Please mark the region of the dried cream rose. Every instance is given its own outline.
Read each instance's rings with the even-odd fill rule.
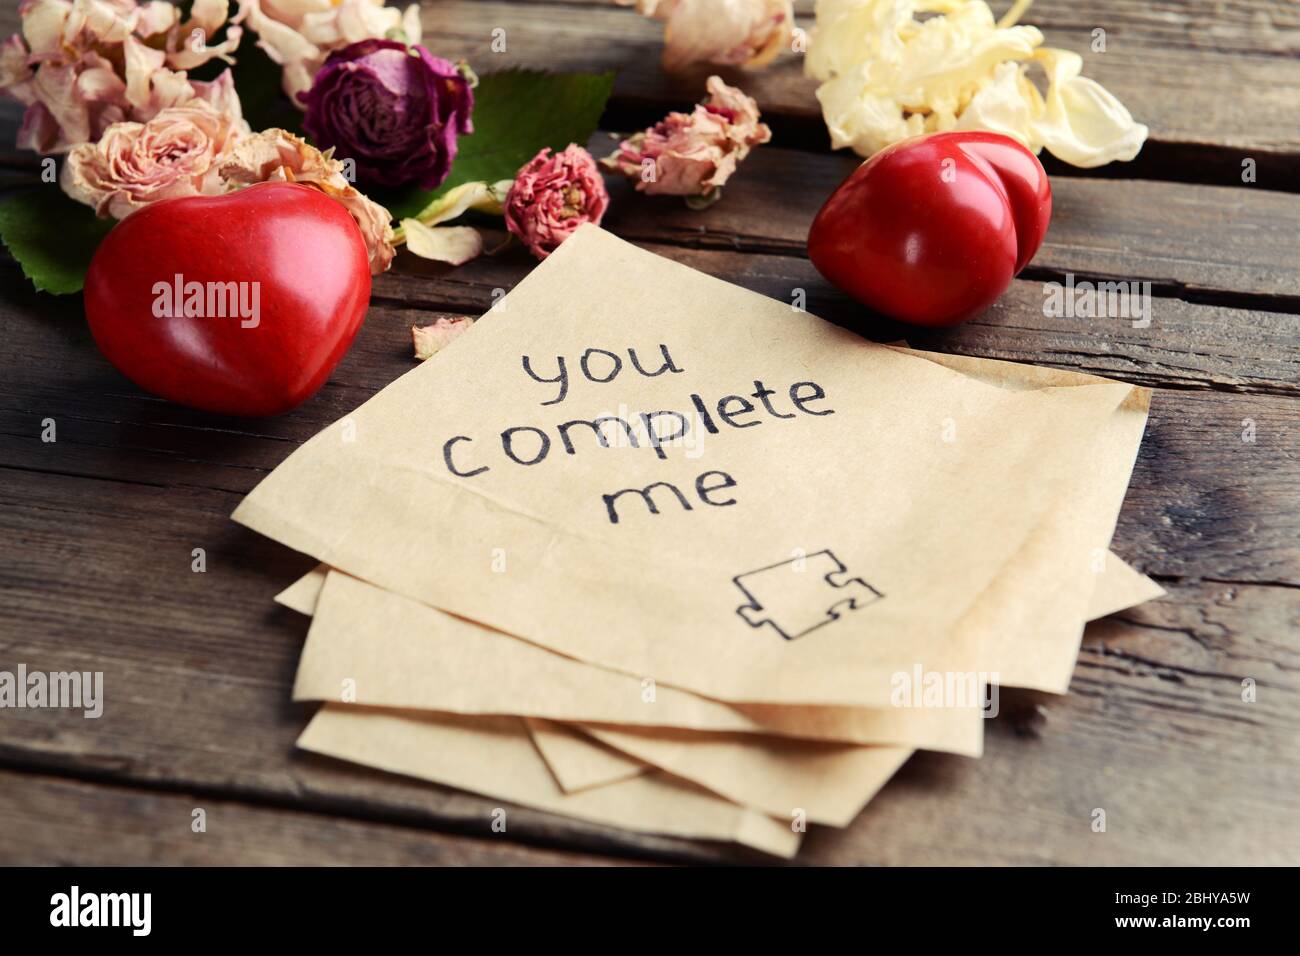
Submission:
[[[372,201],[353,187],[343,173],[343,164],[333,158],[330,152],[322,152],[282,129],[269,129],[243,140],[232,148],[219,169],[220,177],[228,184],[235,187],[270,181],[297,182],[317,188],[345,207],[357,223],[365,243],[372,274],[379,274],[387,270],[394,256],[392,219],[387,209]]]
[[[282,69],[282,87],[293,103],[302,108],[297,96],[311,88],[315,75],[331,51],[365,39],[390,38],[412,45],[420,42],[422,34],[418,5],[412,4],[404,11],[384,5],[384,0],[239,0],[239,10],[233,22],[245,23],[258,34],[258,44]]]
[[[207,40],[226,23],[228,0],[195,0],[190,20],[182,22],[178,7],[160,0],[139,4],[134,0],[31,0],[20,7],[23,32],[8,39],[0,52],[0,89],[27,106],[17,144],[46,154],[66,152],[79,144],[98,140],[110,125],[126,120],[146,122],[163,109],[183,104],[199,95],[200,84],[188,82],[184,71],[219,57],[229,63],[242,35],[239,27],[228,26],[224,42],[209,47]]]
[[[415,358],[420,361],[425,361],[443,349],[472,326],[473,322],[472,318],[461,316],[439,316],[428,326],[412,326],[412,338]]]
[[[1147,127],[1136,122],[1122,103],[1095,81],[1081,76],[1082,58],[1073,52],[1042,47],[1035,51],[1031,61],[1041,63],[1049,79],[1046,100],[1016,64],[1003,64],[996,70],[993,82],[981,89],[961,116],[956,128],[989,130],[1017,138],[1036,150],[1041,147],[1068,164],[1087,168],[1131,159],[1140,151],[1147,134]]]
[[[1135,157],[1145,140],[1148,128],[1134,121],[1122,104],[1096,83],[1080,76],[1082,61],[1076,54],[1042,47],[1043,36],[1035,27],[1013,25],[1029,2],[1020,2],[998,23],[984,0],[817,0],[817,19],[805,65],[808,74],[821,81],[817,93],[834,148],[849,146],[865,157],[896,141],[923,133],[955,129],[987,129],[1014,137],[1036,152],[1044,148],[1066,162],[1083,168]],[[1043,67],[1048,85],[1045,98],[1025,73],[1036,62]],[[916,14],[937,14],[918,21]]]
[[[636,5],[638,13],[665,22],[665,42],[662,58],[663,69],[674,73],[696,63],[706,63],[760,68],[770,63],[789,43],[794,23],[792,0],[617,0],[622,5]]]
[[[82,143],[70,150],[60,176],[61,187],[71,197],[94,208],[98,216],[121,219],[150,203],[174,197],[217,194],[224,188],[216,169],[226,151],[241,137],[250,134],[246,123],[232,118],[201,99],[188,104],[164,109],[146,123],[128,121],[112,124],[97,143]]]

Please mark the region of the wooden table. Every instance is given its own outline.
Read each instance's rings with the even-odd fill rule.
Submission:
[[[1088,173],[1051,164],[1056,206],[1051,230],[1038,257],[991,313],[952,332],[921,334],[873,323],[813,271],[803,251],[811,215],[856,159],[830,153],[811,92],[793,55],[758,76],[729,75],[756,95],[777,137],[750,157],[717,206],[702,214],[614,186],[609,229],[663,255],[778,298],[804,287],[812,311],[881,339],[907,335],[918,347],[1091,371],[1158,389],[1113,549],[1169,589],[1167,597],[1089,626],[1069,696],[1006,692],[982,760],[917,754],[847,831],[814,828],[798,859],[811,863],[973,864],[1038,863],[1234,864],[1300,862],[1300,50],[1300,8],[1283,0],[1039,0],[1028,17],[1055,44],[1084,52],[1087,68],[1152,128],[1139,160]],[[288,700],[306,622],[270,600],[312,562],[230,522],[236,502],[295,447],[411,367],[408,327],[439,313],[477,315],[533,265],[519,249],[450,271],[403,258],[377,284],[366,327],[324,391],[293,414],[251,423],[195,413],[141,393],[102,360],[86,331],[79,298],[39,296],[7,262],[0,348],[0,668],[104,671],[108,704],[101,720],[54,710],[0,712],[0,862],[509,863],[753,859],[736,848],[638,836],[519,808],[505,836],[489,831],[492,801],[295,752],[293,742],[313,709]],[[441,55],[466,56],[482,72],[517,64],[563,69],[621,69],[604,128],[627,131],[699,98],[704,73],[668,78],[658,69],[659,27],[599,0],[500,2],[424,2],[425,39]],[[1153,323],[1141,329],[1122,319],[1045,318],[1043,283],[1067,275],[1154,283]],[[9,149],[2,159],[9,171],[31,171],[34,161]],[[493,27],[507,29],[507,53],[488,53]],[[1088,53],[1094,27],[1107,30],[1106,53]],[[207,810],[207,833],[191,833],[193,808]],[[1106,808],[1107,833],[1091,832],[1091,811]],[[2,141],[11,145],[17,110],[7,106]],[[192,548],[206,549],[207,573],[191,571]],[[1257,681],[1257,701],[1242,702],[1242,679]],[[44,419],[57,421],[57,442],[41,441]],[[1254,160],[1256,182],[1242,182],[1243,159]],[[12,8],[0,16],[4,36],[16,26]]]

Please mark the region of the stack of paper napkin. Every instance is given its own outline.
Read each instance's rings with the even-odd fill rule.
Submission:
[[[736,843],[791,857],[809,823],[845,827],[916,748],[977,757],[999,685],[1066,693],[1085,622],[1159,595],[1160,589],[1107,551],[1147,417],[1148,390],[1092,376],[873,344],[806,313],[651,254],[590,226],[582,228],[449,348],[401,378],[298,449],[242,502],[234,519],[323,563],[277,599],[313,617],[293,697],[325,703],[298,742],[312,751],[616,827]]]

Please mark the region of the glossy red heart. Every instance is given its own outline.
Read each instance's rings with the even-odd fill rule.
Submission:
[[[347,351],[366,314],[371,284],[366,250],[359,228],[345,209],[318,190],[298,184],[260,184],[221,196],[177,198],[147,206],[119,223],[98,246],[84,285],[88,324],[100,349],[113,365],[143,389],[192,408],[233,415],[265,417],[292,409],[318,390]]]
[[[827,201],[813,222],[808,241],[809,257],[822,275],[860,302],[889,317],[923,326],[952,326],[982,313],[1002,294],[1039,248],[1051,218],[1051,189],[1038,158],[1016,141],[998,134],[972,131],[932,134],[893,144],[860,165]]]

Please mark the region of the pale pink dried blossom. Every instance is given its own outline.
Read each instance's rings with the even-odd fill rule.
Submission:
[[[422,36],[418,5],[412,4],[403,11],[384,5],[384,0],[239,0],[239,10],[233,21],[246,24],[258,34],[258,44],[282,69],[282,87],[292,103],[302,109],[298,96],[310,89],[317,72],[332,51],[366,39],[394,38],[411,45],[418,44]]]
[[[372,274],[379,274],[387,270],[395,254],[390,214],[387,209],[371,200],[352,186],[344,174],[342,163],[332,157],[332,151],[323,152],[284,130],[276,128],[263,131],[241,141],[230,150],[220,168],[220,176],[230,186],[238,187],[263,182],[297,182],[316,188],[344,206],[357,223],[365,243]]]
[[[26,105],[17,145],[46,154],[64,153],[81,143],[97,141],[109,126],[122,121],[145,122],[164,109],[183,104],[199,95],[200,84],[188,82],[185,71],[217,58],[230,62],[242,34],[238,27],[228,27],[223,43],[208,46],[208,40],[226,23],[228,0],[195,0],[190,19],[183,22],[178,8],[161,0],[140,4],[133,0],[27,0],[19,7],[24,32],[9,38],[0,51],[0,89]]]
[[[412,326],[412,336],[415,358],[420,361],[424,361],[438,353],[472,326],[474,321],[469,317],[457,316],[439,316],[429,326]]]
[[[636,5],[638,12],[665,23],[665,38],[661,62],[665,70],[675,72],[697,63],[761,68],[770,63],[790,42],[794,24],[792,0],[617,0],[622,5]]]
[[[736,88],[728,86],[716,75],[707,79],[708,98],[689,114],[673,112],[658,124],[623,141],[614,153],[602,160],[604,167],[636,181],[636,189],[652,195],[678,195],[690,197],[714,197],[754,146],[768,142],[771,137],[770,129],[759,121],[760,114],[755,100]]]
[[[549,148],[544,148],[520,170],[505,199],[504,216],[508,230],[520,238],[538,259],[544,259],[585,222],[599,224],[608,205],[608,194],[596,162],[586,150],[575,144],[571,144],[562,151],[553,154]]]
[[[111,124],[97,143],[80,143],[69,152],[61,173],[61,186],[69,196],[94,208],[98,216],[121,219],[151,203],[175,197],[219,194],[224,187],[217,169],[230,146],[250,132],[245,122],[217,109],[204,100],[193,99],[186,105],[166,108],[145,123],[127,121]]]

